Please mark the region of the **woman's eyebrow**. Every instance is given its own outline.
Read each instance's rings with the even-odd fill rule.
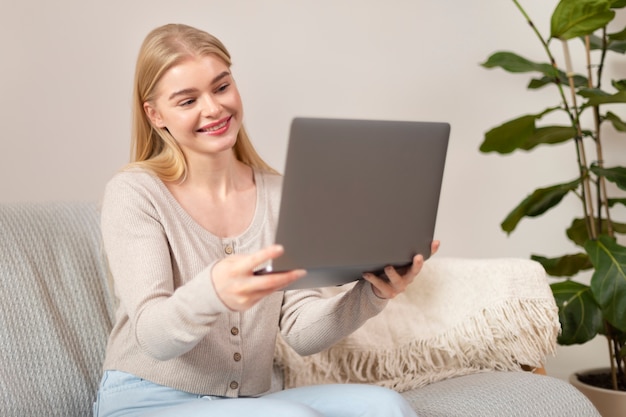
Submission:
[[[187,88],[175,92],[170,95],[168,99],[171,100],[181,95],[185,95],[197,92],[198,90],[195,88]],[[230,75],[230,71],[223,71],[223,72],[216,76],[211,82],[211,84],[214,84],[224,78]]]
[[[171,100],[177,97],[177,96],[186,95],[197,92],[198,90],[194,88],[187,88],[175,92],[173,93],[169,96],[169,100]]]
[[[218,75],[212,80],[212,84],[213,84],[230,75],[230,72],[228,71],[224,71]]]

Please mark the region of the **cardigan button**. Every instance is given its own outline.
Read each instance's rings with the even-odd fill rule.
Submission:
[[[233,336],[237,336],[239,333],[239,329],[236,327],[232,327],[230,331]]]
[[[233,254],[234,251],[232,245],[230,245],[230,244],[226,246],[224,250],[227,255],[229,255]]]
[[[231,381],[229,387],[230,385],[230,388],[234,390],[238,389],[239,385],[238,382],[234,381]]]
[[[242,355],[241,354],[237,352],[238,353],[234,353],[233,357],[234,361],[238,362],[242,359]]]

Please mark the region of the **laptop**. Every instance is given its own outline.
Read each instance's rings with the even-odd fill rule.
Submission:
[[[342,285],[362,278],[363,272],[372,272],[381,275],[385,266],[392,265],[398,268],[405,268],[411,265],[414,255],[421,254],[426,258],[430,257],[450,129],[449,123],[433,122],[334,119],[296,117],[292,122],[288,144],[281,201],[275,242],[284,246],[284,254],[258,273],[267,273],[303,268],[307,270],[307,275],[289,286],[288,290]]]

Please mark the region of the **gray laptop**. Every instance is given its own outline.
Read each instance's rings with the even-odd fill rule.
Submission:
[[[449,123],[429,122],[295,118],[292,123],[288,146],[276,241],[284,246],[286,252],[260,273],[303,268],[307,270],[307,275],[286,289],[294,289],[340,285],[360,279],[365,270],[381,274],[386,264],[402,268],[410,265],[414,255],[421,254],[426,258],[430,257],[450,128]]]

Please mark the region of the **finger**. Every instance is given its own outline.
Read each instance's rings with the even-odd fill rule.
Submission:
[[[275,259],[280,256],[284,253],[284,249],[282,245],[275,244],[266,247],[258,251],[244,257],[241,263],[242,271],[251,271],[255,269],[260,265],[264,264],[270,260]]]
[[[270,292],[276,291],[281,289],[298,280],[306,275],[306,270],[301,269],[277,273],[273,273],[259,276],[254,276],[250,281],[255,281],[253,284],[253,291]]]
[[[392,298],[389,295],[390,291],[389,290],[390,285],[387,281],[374,274],[370,273],[365,273],[361,276],[372,285],[372,289],[377,297],[384,299]]]
[[[431,244],[431,255],[434,255],[439,249],[440,245],[440,241],[438,240],[433,240],[433,242]]]
[[[404,275],[406,276],[410,276],[412,278],[416,277],[420,272],[423,266],[424,262],[424,258],[422,255],[418,254],[419,255],[414,256],[413,261],[411,266]]]
[[[384,274],[387,278],[389,283],[393,286],[398,283],[398,281],[402,280],[402,276],[395,268],[391,266],[388,266],[384,268]],[[410,271],[410,269],[406,271]]]
[[[225,302],[233,311],[242,311],[246,310],[254,305],[263,298],[279,290],[300,278],[306,274],[306,270],[294,270],[282,273],[274,273],[260,276],[256,275],[245,277],[240,277],[235,285],[235,290]]]
[[[306,271],[301,269],[282,272],[275,272],[266,274],[243,277],[239,283],[239,292],[245,294],[267,293],[279,290],[285,287],[306,275]]]
[[[367,280],[369,282],[378,287],[378,286],[389,285],[389,281],[387,279],[383,278],[382,277],[372,273],[367,272],[362,274],[363,279]]]

